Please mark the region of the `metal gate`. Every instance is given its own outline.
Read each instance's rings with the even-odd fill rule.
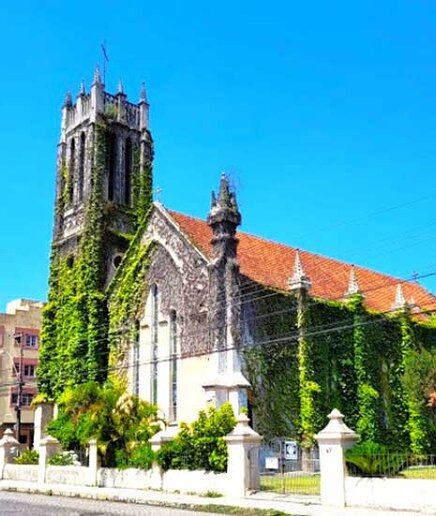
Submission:
[[[314,448],[310,450],[303,450],[293,439],[280,437],[264,443],[260,447],[257,459],[260,475],[260,489],[263,490],[286,494],[319,496],[320,492],[319,458],[318,449]]]

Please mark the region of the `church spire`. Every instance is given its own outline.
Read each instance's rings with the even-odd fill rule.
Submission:
[[[350,269],[348,285],[345,295],[347,297],[355,295],[360,293],[360,289],[357,278],[356,271],[354,265],[352,265]]]
[[[398,283],[396,287],[395,300],[392,306],[393,311],[394,310],[401,310],[407,307],[407,303],[403,292],[402,284]]]
[[[309,290],[311,286],[310,278],[305,274],[302,263],[299,250],[297,249],[296,251],[292,277],[289,278],[288,285],[290,290],[296,290],[300,289]]]

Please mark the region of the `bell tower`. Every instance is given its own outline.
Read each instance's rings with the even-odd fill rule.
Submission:
[[[75,103],[68,91],[62,110],[60,141],[58,147],[55,216],[53,245],[60,256],[70,256],[73,261],[77,258],[86,227],[97,222],[90,220],[96,217],[100,223],[90,230],[105,232],[100,236],[104,242],[102,273],[103,284],[107,286],[129,242],[128,237],[134,233],[142,216],[152,201],[152,186],[151,167],[153,155],[153,144],[149,126],[149,106],[144,85],[142,87],[138,104],[129,102],[120,81],[116,95],[106,92],[97,66],[89,94],[82,81]]]

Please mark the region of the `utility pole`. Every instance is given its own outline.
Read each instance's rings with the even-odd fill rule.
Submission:
[[[23,380],[24,353],[23,346],[23,334],[18,334],[13,337],[20,348],[20,355],[19,370],[17,375],[18,389],[17,393],[16,414],[16,439],[20,444],[21,426],[21,416],[22,396],[24,383]]]

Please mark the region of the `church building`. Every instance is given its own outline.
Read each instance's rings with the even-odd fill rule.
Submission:
[[[83,84],[74,103],[68,93],[62,110],[61,137],[58,147],[55,219],[52,248],[49,299],[44,312],[38,381],[40,391],[55,399],[68,386],[91,380],[122,382],[128,391],[157,405],[168,424],[195,420],[199,410],[229,401],[237,413],[246,408],[253,423],[264,436],[294,435],[303,446],[311,446],[314,434],[325,424],[324,417],[335,406],[344,412],[361,432],[370,412],[377,432],[393,439],[400,433],[407,433],[407,420],[412,416],[405,410],[398,421],[394,408],[406,403],[398,375],[404,365],[406,340],[410,347],[432,349],[436,344],[432,314],[436,308],[436,298],[416,282],[409,282],[238,231],[243,216],[227,177],[223,174],[204,221],[175,211],[152,200],[153,142],[149,125],[149,104],[143,87],[138,104],[129,102],[121,84],[115,96],[106,92],[97,68],[89,94]]]

